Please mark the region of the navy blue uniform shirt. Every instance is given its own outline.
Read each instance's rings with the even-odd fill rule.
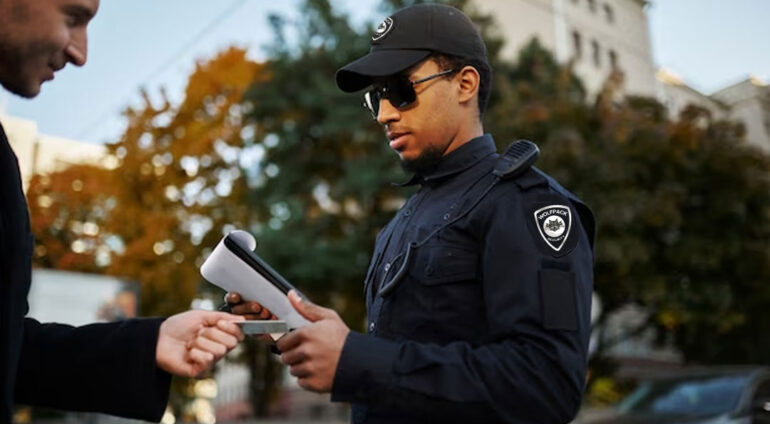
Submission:
[[[585,382],[593,273],[593,217],[586,205],[535,167],[509,180],[498,181],[491,171],[498,157],[492,137],[487,135],[472,140],[445,156],[431,173],[414,177],[410,183],[421,185],[378,236],[364,288],[368,315],[367,335],[351,332],[346,339],[333,383],[332,399],[353,402],[352,422],[359,423],[400,422],[461,422],[568,423],[579,409]]]

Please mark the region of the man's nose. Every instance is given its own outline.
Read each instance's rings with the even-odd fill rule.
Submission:
[[[65,53],[67,57],[67,60],[77,66],[82,66],[86,63],[87,57],[87,36],[85,30],[73,34],[72,39],[65,49]]]
[[[393,106],[391,102],[388,99],[384,98],[380,100],[378,113],[377,117],[377,121],[382,125],[398,120],[400,113],[398,109]]]

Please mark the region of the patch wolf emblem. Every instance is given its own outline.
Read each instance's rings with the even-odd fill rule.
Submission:
[[[572,223],[571,209],[564,205],[550,205],[539,209],[534,212],[535,223],[541,236],[548,246],[559,252],[565,244],[570,234]]]

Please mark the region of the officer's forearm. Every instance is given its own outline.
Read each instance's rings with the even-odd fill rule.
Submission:
[[[474,348],[468,343],[458,342],[443,346],[410,342],[397,342],[351,332],[346,342],[335,378],[332,400],[365,403],[372,410],[392,408],[438,419],[443,416],[455,420],[466,415],[470,418],[509,422],[532,421],[547,423],[568,422],[574,415],[581,401],[583,369],[565,369],[564,363],[576,364],[575,358],[556,358],[547,353],[555,351],[537,340],[508,340]]]

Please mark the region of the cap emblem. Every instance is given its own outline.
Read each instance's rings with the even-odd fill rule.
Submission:
[[[372,41],[378,41],[389,33],[393,27],[393,20],[391,17],[387,17],[376,29],[372,37]]]

